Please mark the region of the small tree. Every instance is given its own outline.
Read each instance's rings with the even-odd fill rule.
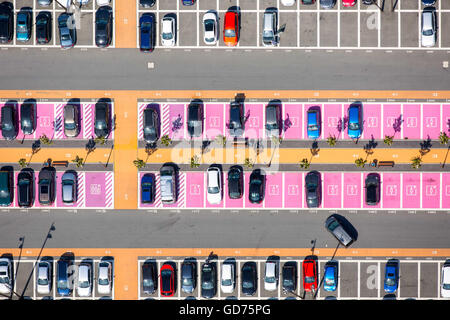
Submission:
[[[78,168],[83,167],[84,163],[83,158],[81,158],[77,155],[75,159],[72,160],[73,164],[74,162]]]
[[[133,161],[133,164],[139,169],[143,168],[144,166],[145,168],[146,163],[141,159],[137,158],[137,159]]]
[[[355,163],[357,167],[359,167],[363,168],[367,162],[368,161],[362,158],[359,158],[355,160]]]
[[[299,166],[301,169],[305,169],[306,171],[310,166],[310,160],[309,162],[307,158],[303,158],[300,162]]]
[[[226,146],[227,139],[226,138],[224,135],[217,135],[215,138],[216,143],[224,147]]]
[[[439,141],[440,139],[440,144],[446,145],[447,143],[448,145],[449,139],[449,138],[445,132],[440,132]]]
[[[422,160],[420,156],[417,156],[411,159],[411,167],[415,169],[417,169],[421,167]]]
[[[163,135],[160,140],[162,145],[167,146],[171,145],[172,143],[172,141],[168,135],[166,134],[167,135]]]
[[[254,164],[251,162],[249,158],[245,158],[244,162],[244,166],[248,168],[253,168]]]
[[[102,136],[100,136],[95,138],[94,137],[94,142],[97,144],[103,145],[105,144],[107,140],[106,137]]]
[[[278,146],[282,143],[283,139],[281,136],[275,137],[277,136],[272,136],[271,139],[271,143],[276,146]]]
[[[25,158],[20,158],[22,159],[19,159],[18,164],[22,167],[20,168],[25,168],[27,166],[27,162]]]
[[[41,143],[47,145],[51,145],[52,143],[52,141],[44,134],[42,134],[39,139]]]
[[[337,139],[336,138],[333,134],[333,136],[330,135],[327,139],[327,143],[331,146],[335,146],[336,144]]]
[[[395,137],[386,135],[384,139],[384,143],[388,145],[389,146],[391,146],[393,143],[393,138]]]
[[[190,160],[190,164],[191,168],[198,168],[200,165],[200,158],[196,155],[194,155]]]

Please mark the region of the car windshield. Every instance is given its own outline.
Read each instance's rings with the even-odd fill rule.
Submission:
[[[389,286],[391,286],[395,285],[395,280],[392,278],[390,277],[393,277],[393,274],[388,274],[388,278],[386,278],[385,284]]]
[[[216,187],[208,187],[208,193],[212,194],[216,194],[219,193],[220,190],[219,187],[215,186]]]
[[[223,286],[231,286],[232,284],[232,283],[231,279],[223,279],[221,283],[222,283]]]
[[[48,285],[48,280],[46,279],[39,278],[38,281],[38,285]]]
[[[81,281],[79,285],[81,288],[88,288],[89,286],[89,282],[87,281]]]
[[[144,128],[144,132],[147,134],[155,134],[155,129],[156,128],[147,126]]]
[[[214,20],[210,19],[206,20],[205,19],[204,27],[205,25],[205,31],[207,32],[214,31]]]
[[[276,280],[275,277],[266,277],[265,280],[267,283],[275,283]]]
[[[12,128],[12,124],[9,122],[2,122],[2,128],[7,130],[11,130]]]
[[[57,284],[57,287],[60,289],[66,289],[68,288],[67,281],[63,280],[59,280]]]
[[[41,19],[37,21],[36,24],[37,25],[45,25],[46,24],[46,20],[45,19]]]
[[[143,282],[144,286],[152,287],[154,284],[152,279],[148,278],[149,279],[144,279]]]
[[[447,284],[443,284],[443,289],[448,290],[450,290],[450,283],[445,283]]]
[[[183,278],[182,284],[185,286],[192,286],[192,279],[190,278]]]
[[[104,129],[106,127],[104,122],[99,120],[97,120],[95,124],[95,128],[100,129]]]
[[[172,33],[162,33],[162,38],[165,40],[171,40],[173,36]]]
[[[244,289],[245,288],[249,289],[254,287],[253,286],[252,282],[248,281],[244,281],[242,285]]]
[[[314,124],[312,124],[308,126],[308,129],[312,131],[314,131],[318,130],[318,126]]]
[[[270,41],[273,39],[273,35],[274,36],[272,31],[270,30],[266,30],[263,32],[263,36],[264,40]]]
[[[340,224],[336,221],[331,222],[328,226],[328,228],[331,232],[332,231],[338,227],[339,225]]]
[[[100,285],[107,285],[109,284],[109,280],[106,278],[99,278],[98,283]]]
[[[334,280],[330,278],[325,278],[325,283],[328,285],[334,285]]]
[[[270,130],[275,129],[277,129],[277,124],[275,123],[270,123],[266,124],[266,129]]]
[[[315,282],[315,278],[313,277],[305,277],[305,283],[311,283]]]
[[[62,34],[61,37],[62,42],[63,41],[67,41],[71,39],[70,38],[69,34]]]
[[[293,285],[293,283],[292,279],[284,279],[284,284],[285,286],[289,286]]]
[[[65,128],[71,130],[75,129],[76,127],[75,123],[65,123]]]
[[[428,36],[434,35],[433,34],[433,30],[431,29],[425,29],[427,30],[423,30],[423,35]]]
[[[27,32],[27,29],[25,25],[20,24],[20,25],[17,26],[17,31],[20,32]]]
[[[350,122],[349,125],[349,129],[352,130],[359,130],[359,124],[355,122]]]
[[[9,283],[9,277],[5,276],[1,276],[0,279],[0,283],[6,284]]]
[[[151,23],[149,22],[143,22],[142,24],[141,22],[141,27],[143,30],[144,31],[148,31],[150,29]]]
[[[235,37],[236,34],[235,33],[234,29],[226,29],[225,32],[225,36],[228,37]]]

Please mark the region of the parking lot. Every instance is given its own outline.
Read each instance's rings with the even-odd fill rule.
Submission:
[[[367,6],[358,1],[354,7],[343,7],[341,1],[337,1],[333,9],[321,9],[318,1],[313,5],[304,5],[298,0],[294,6],[288,7],[283,6],[279,0],[232,0],[228,1],[210,0],[197,0],[194,6],[183,6],[180,1],[176,0],[157,1],[155,6],[147,9],[139,6],[140,1],[136,0],[137,14],[137,22],[143,13],[150,12],[155,13],[157,24],[157,33],[156,46],[160,47],[160,34],[159,27],[161,19],[168,13],[176,14],[178,39],[175,48],[193,49],[227,48],[223,42],[222,30],[225,13],[232,8],[237,9],[240,14],[241,25],[239,42],[237,47],[245,49],[262,49],[273,50],[263,46],[261,41],[263,15],[267,8],[275,8],[278,12],[278,29],[282,29],[279,35],[278,49],[351,49],[414,50],[418,49],[433,50],[449,50],[450,44],[450,3],[446,1],[436,1],[437,38],[435,47],[429,48],[421,47],[421,14],[423,7],[420,0],[399,0],[393,12],[390,0],[385,2],[383,13],[376,5]],[[203,41],[203,28],[202,23],[203,13],[213,9],[219,17],[219,42],[214,46],[206,46]],[[378,0],[378,5],[382,7],[383,1]],[[137,45],[139,45],[139,35],[137,35]]]

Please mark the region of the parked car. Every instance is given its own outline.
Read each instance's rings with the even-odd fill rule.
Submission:
[[[66,171],[62,176],[61,180],[62,200],[64,204],[69,205],[70,205],[77,202],[77,176],[75,172],[71,171]]]
[[[265,193],[265,177],[262,173],[261,169],[257,169],[253,170],[250,176],[249,189],[249,201],[252,203],[260,203],[263,201]]]
[[[36,105],[34,102],[26,101],[21,104],[20,111],[20,119],[21,129],[24,135],[31,135],[35,131],[36,125]]]
[[[182,4],[188,6],[194,5],[195,4],[195,0],[182,0]]]
[[[435,46],[436,42],[437,34],[436,15],[434,7],[425,7],[422,13],[421,22],[421,45],[424,47],[431,47]]]
[[[321,128],[320,124],[321,124],[319,111],[314,109],[310,109],[307,113],[307,135],[309,139],[318,139],[320,136],[320,132]]]
[[[156,185],[155,176],[152,174],[147,173],[142,176],[141,181],[141,203],[144,204],[151,204],[155,201]]]
[[[281,130],[280,126],[281,114],[280,106],[277,104],[273,103],[269,103],[266,107],[265,112],[265,125],[266,135],[269,139],[273,137],[279,137]]]
[[[228,195],[230,199],[239,199],[242,197],[243,193],[243,171],[241,167],[239,166],[233,166],[229,169],[228,174]]]
[[[265,264],[264,286],[265,291],[273,291],[277,289],[278,285],[279,272],[278,271],[278,266],[277,262],[273,261],[267,261]]]
[[[224,21],[224,25],[223,38],[225,45],[230,46],[236,46],[239,40],[240,27],[239,22],[239,17],[237,12],[231,11],[229,11],[225,13]]]
[[[239,137],[243,136],[245,127],[244,118],[244,112],[243,108],[242,103],[235,101],[234,101],[230,103],[230,104],[229,124],[228,125],[229,133],[231,137]]]
[[[39,173],[38,189],[39,199],[39,203],[42,205],[49,205],[53,204],[55,197],[55,172],[48,167],[44,167]]]
[[[434,5],[436,1],[434,0],[422,0],[421,3],[422,1],[422,5],[426,7],[427,6],[432,6]]]
[[[369,205],[376,205],[379,203],[380,199],[380,178],[379,174],[375,173],[372,173],[368,174],[365,180],[365,196],[366,204]]]
[[[66,49],[72,48],[76,43],[77,36],[76,29],[73,25],[72,18],[72,14],[65,13],[61,13],[58,18],[58,27],[60,39],[60,42],[61,48]]]
[[[353,139],[357,139],[361,136],[362,128],[362,113],[361,106],[357,104],[353,104],[349,107],[348,112],[348,136]]]
[[[450,261],[448,260],[443,264],[442,268],[441,281],[441,297],[448,298],[450,297]]]
[[[167,15],[162,19],[161,26],[161,45],[164,46],[168,46],[170,47],[175,46],[177,36],[176,23],[175,19],[173,16]]]
[[[42,261],[40,262],[39,262],[37,271],[36,276],[36,282],[37,292],[40,294],[49,294],[51,290],[52,285],[52,281],[51,264],[47,261]]]
[[[107,138],[109,136],[111,124],[109,105],[107,102],[103,101],[98,101],[95,105],[94,133],[98,137],[103,137]]]
[[[77,289],[77,294],[81,297],[86,297],[91,296],[92,290],[92,273],[91,264],[84,262],[82,262],[78,267]]]
[[[164,263],[161,268],[160,271],[160,282],[161,280],[160,289],[160,293],[162,296],[169,297],[174,295],[175,291],[175,271],[173,267],[169,264],[168,263]]]
[[[143,117],[143,133],[144,139],[146,143],[153,144],[157,142],[160,136],[160,122],[158,113],[155,109],[148,108],[144,110]]]
[[[335,291],[337,287],[338,281],[338,271],[337,262],[335,261],[330,261],[325,264],[324,271],[324,284],[323,286],[325,291]]]
[[[311,5],[315,3],[315,0],[302,0],[302,4],[307,5]]]
[[[199,137],[202,135],[203,131],[203,106],[202,102],[195,100],[194,100],[189,104],[188,108],[188,112],[187,127],[190,137]]]
[[[293,6],[295,4],[295,0],[281,0],[282,5],[285,6]]]
[[[208,11],[203,15],[203,19],[204,43],[208,45],[214,45],[217,43],[218,39],[218,32],[219,28],[217,14],[213,11]]]
[[[164,165],[160,170],[160,184],[161,200],[163,204],[174,204],[177,200],[177,191],[175,171],[173,167],[168,165]]]
[[[112,263],[109,261],[104,260],[99,263],[98,267],[98,271],[97,288],[99,294],[108,295],[111,293],[112,283],[113,279],[112,274]]]
[[[153,294],[157,289],[157,274],[155,269],[155,265],[151,263],[146,262],[142,264],[142,287],[144,294]]]
[[[112,40],[113,25],[112,18],[112,11],[111,7],[107,6],[103,6],[98,8],[95,14],[95,43],[97,47],[107,47],[111,44]]]
[[[344,7],[352,7],[356,4],[356,0],[342,0],[342,3]]]
[[[140,6],[145,8],[149,8],[154,6],[156,2],[156,0],[139,0]]]
[[[257,289],[257,273],[256,264],[253,262],[245,262],[241,270],[241,285],[242,293],[247,296],[253,296],[255,293]]]
[[[385,268],[384,287],[384,291],[387,293],[393,293],[397,290],[398,286],[399,276],[399,261],[395,259],[390,259],[386,264]]]
[[[144,52],[152,52],[155,46],[156,32],[156,22],[154,14],[150,13],[145,13],[139,18],[140,38],[140,50]]]
[[[196,263],[192,261],[184,261],[181,266],[181,290],[186,293],[192,293],[195,289],[197,276]]]
[[[10,259],[8,258],[0,258],[0,293],[6,295],[10,294],[13,286],[12,271],[12,263]]]
[[[18,203],[19,207],[31,207],[34,202],[34,175],[30,171],[26,171],[22,170],[18,175],[17,180],[17,191]]]
[[[37,0],[38,5],[41,6],[47,7],[51,5],[52,1],[53,0]]]
[[[320,0],[320,5],[322,9],[331,9],[335,6],[336,2],[336,0]]]
[[[9,2],[4,2],[0,3],[0,43],[4,44],[12,41],[14,34],[14,10],[13,5]]]
[[[81,5],[87,5],[89,2],[89,0],[75,0]]]
[[[310,171],[305,177],[305,187],[306,203],[308,208],[317,208],[320,206],[321,202],[321,180],[320,173],[316,171]]]
[[[282,285],[283,291],[288,292],[295,292],[297,285],[297,271],[296,264],[290,264],[286,263],[283,265],[282,272]]]
[[[69,268],[69,262],[65,259],[61,259],[57,261],[57,268],[56,283],[57,293],[62,296],[68,296],[71,294],[72,290],[72,283],[69,282],[70,277]]]
[[[356,240],[344,227],[344,226],[341,221],[339,221],[337,217],[333,215],[332,215],[327,218],[327,219],[325,223],[325,227],[340,243],[346,247],[347,247]]]
[[[32,24],[32,11],[30,10],[21,10],[17,13],[16,28],[16,37],[17,41],[25,42],[29,40],[31,36]]]
[[[0,206],[4,207],[7,206],[11,205],[13,200],[13,180],[12,173],[8,171],[0,171]]]
[[[68,137],[77,137],[80,131],[79,118],[79,112],[78,107],[72,104],[69,104],[65,105],[63,113],[64,117],[64,134]]]
[[[97,7],[98,6],[102,6],[109,5],[111,1],[112,0],[96,0]]]
[[[221,266],[221,284],[220,282],[222,292],[225,293],[231,293],[234,291],[235,287],[235,268],[234,270],[235,265],[231,263],[223,263]]]
[[[207,201],[211,204],[220,204],[222,200],[222,177],[220,169],[217,167],[209,167],[207,170]]]
[[[318,279],[317,262],[314,258],[310,257],[306,257],[303,262],[302,265],[303,283],[303,287],[305,292],[313,292],[317,290],[318,288]]]
[[[201,296],[204,298],[212,298],[216,295],[217,289],[217,276],[215,263],[209,263],[209,262],[203,264],[201,270]]]
[[[52,16],[51,12],[47,11],[42,11],[37,15],[36,20],[36,40],[37,44],[46,44],[50,42],[52,38]]]
[[[13,104],[5,104],[1,109],[1,122],[2,136],[7,140],[14,140],[16,137],[18,133],[17,117],[16,106]]]
[[[263,23],[262,40],[263,46],[276,46],[277,44],[277,22],[278,24],[277,17],[277,12],[275,11],[266,11],[264,14],[263,19]]]

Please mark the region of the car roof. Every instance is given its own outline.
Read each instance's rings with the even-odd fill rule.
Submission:
[[[445,283],[450,283],[450,264],[447,264],[443,266],[443,277],[442,281]]]
[[[349,120],[353,121],[357,121],[359,120],[358,115],[359,117],[359,106],[355,105],[353,105],[349,107]]]
[[[276,263],[273,261],[270,261],[266,262],[266,267],[265,265],[266,269],[265,269],[266,271],[266,275],[270,276],[274,276],[275,275],[275,271]]]

